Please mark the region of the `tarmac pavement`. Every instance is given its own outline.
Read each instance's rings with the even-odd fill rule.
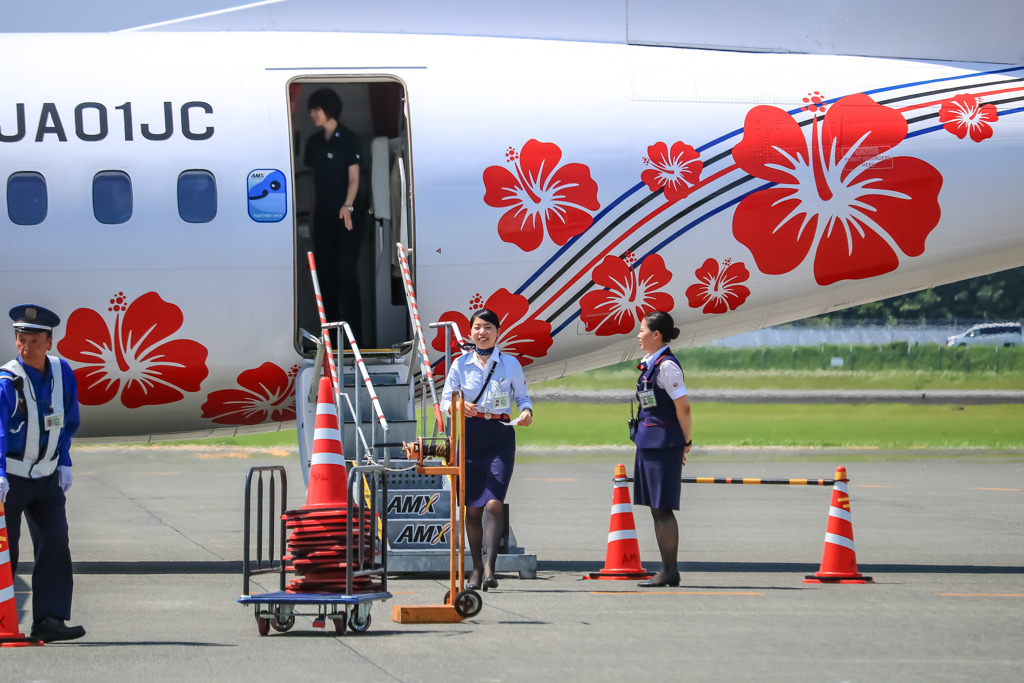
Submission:
[[[1024,658],[1020,642],[1024,595],[1024,533],[1019,516],[1024,496],[1024,456],[1018,454],[769,450],[694,451],[684,475],[831,479],[838,464],[848,467],[858,567],[876,581],[866,585],[805,585],[801,579],[819,568],[831,491],[823,486],[684,485],[680,524],[681,587],[641,590],[632,582],[580,580],[604,565],[615,462],[633,463],[629,451],[521,452],[509,496],[512,525],[520,545],[539,558],[536,580],[502,574],[500,588],[484,594],[481,614],[459,624],[409,625],[391,621],[393,604],[440,604],[448,583],[444,576],[391,577],[392,601],[374,605],[370,630],[338,637],[301,616],[291,632],[259,637],[251,608],[236,604],[241,588],[243,483],[249,465],[286,464],[293,508],[302,502],[298,457],[228,449],[84,448],[77,450],[75,483],[69,501],[76,582],[73,620],[89,630],[82,641],[1,651],[0,681],[242,681],[280,679],[292,681],[626,681],[632,679],[692,681],[1019,681]],[[658,569],[657,549],[647,508],[634,509],[644,566]],[[19,567],[15,585],[23,630],[30,624],[28,562]],[[21,556],[31,559],[27,530]],[[276,588],[266,576],[263,590]]]

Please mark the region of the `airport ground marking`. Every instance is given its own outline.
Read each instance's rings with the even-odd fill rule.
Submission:
[[[590,594],[599,595],[686,595],[709,596],[764,596],[765,592],[752,592],[746,591],[742,592],[726,591],[590,591]]]
[[[975,487],[975,490],[992,491],[1020,492],[1023,489],[1011,488],[1003,488],[981,487]]]
[[[1024,593],[947,593],[937,594],[942,597],[997,597],[1004,598],[1002,597],[1024,598]]]

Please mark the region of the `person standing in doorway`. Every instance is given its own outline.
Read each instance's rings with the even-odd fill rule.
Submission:
[[[342,101],[336,92],[328,87],[314,91],[308,101],[309,114],[314,125],[319,129],[307,142],[303,163],[313,171],[315,196],[312,228],[314,251],[326,315],[329,322],[346,321],[352,329],[357,341],[361,343],[362,311],[358,272],[358,261],[364,226],[356,207],[360,181],[361,143],[357,136],[339,123],[342,110]]]
[[[31,637],[47,642],[76,639],[86,635],[83,626],[66,626],[65,621],[70,618],[73,586],[73,572],[66,512],[66,495],[72,484],[70,442],[79,425],[79,404],[75,375],[66,361],[46,353],[52,348],[52,330],[61,321],[56,314],[40,306],[24,304],[11,308],[10,313],[14,325],[18,357],[0,368],[0,502],[4,507],[12,571],[17,569],[22,515],[26,517],[35,552],[32,580],[33,623],[30,633]]]
[[[680,578],[677,562],[678,546],[678,526],[674,513],[680,506],[682,468],[692,444],[691,427],[691,411],[681,366],[667,345],[680,334],[670,314],[655,310],[643,318],[638,338],[641,349],[646,353],[638,368],[641,373],[637,383],[637,396],[640,406],[636,439],[636,456],[634,468],[634,504],[650,507],[662,561],[662,568],[653,578],[637,583],[641,587],[679,586]]]

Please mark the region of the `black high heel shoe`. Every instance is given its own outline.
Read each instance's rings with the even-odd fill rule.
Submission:
[[[498,588],[499,584],[496,578],[492,575],[483,579],[483,591],[487,592],[486,591],[491,588]]]
[[[659,580],[656,575],[650,579],[638,582],[638,587],[664,587],[668,586],[673,587],[678,587],[680,584],[680,572],[676,572],[673,574],[665,576]]]

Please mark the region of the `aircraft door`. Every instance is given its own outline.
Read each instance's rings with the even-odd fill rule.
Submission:
[[[410,150],[404,84],[390,78],[331,79],[310,77],[293,80],[288,86],[292,103],[292,137],[295,197],[295,258],[296,346],[308,355],[312,346],[304,340],[303,330],[315,335],[319,332],[319,321],[306,254],[311,250],[316,257],[319,282],[329,322],[344,319],[351,325],[361,349],[390,348],[410,340],[409,319],[394,243],[399,240],[412,247],[412,217],[409,205],[411,197],[408,174]],[[352,230],[347,230],[342,210],[351,195],[351,167],[358,167],[358,182],[351,208]],[[311,114],[311,107],[332,113],[340,100],[340,113],[331,124],[329,115]]]

